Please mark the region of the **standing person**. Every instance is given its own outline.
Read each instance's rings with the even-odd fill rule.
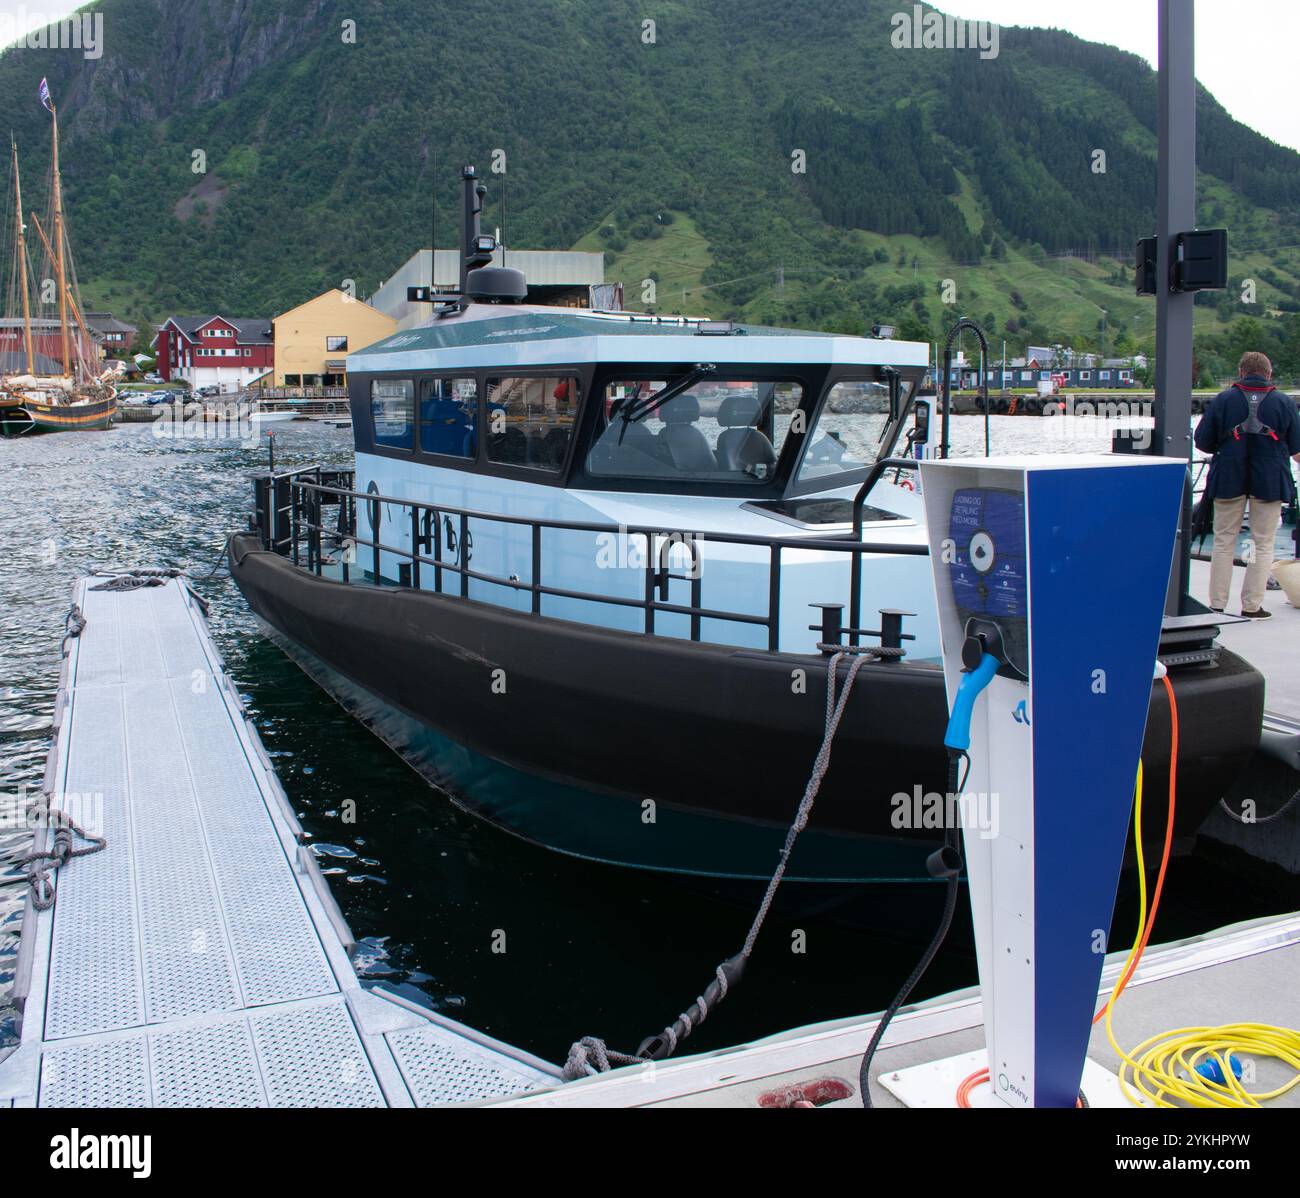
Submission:
[[[1223,612],[1227,606],[1237,539],[1249,504],[1249,523],[1255,556],[1248,564],[1242,592],[1242,616],[1261,620],[1272,614],[1262,607],[1284,502],[1291,502],[1294,490],[1289,458],[1300,462],[1300,421],[1293,398],[1273,386],[1271,361],[1261,352],[1246,352],[1240,360],[1238,381],[1215,397],[1195,430],[1195,445],[1212,456],[1205,495],[1213,498],[1214,532],[1209,600],[1212,610]]]

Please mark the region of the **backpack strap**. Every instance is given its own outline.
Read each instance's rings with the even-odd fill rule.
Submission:
[[[1247,386],[1237,381],[1234,386],[1247,402],[1248,412],[1247,419],[1241,422],[1231,430],[1231,437],[1235,440],[1240,440],[1242,435],[1262,435],[1270,437],[1275,442],[1280,441],[1276,431],[1261,421],[1258,415],[1259,408],[1264,399],[1275,391],[1276,387],[1270,384],[1263,388]]]

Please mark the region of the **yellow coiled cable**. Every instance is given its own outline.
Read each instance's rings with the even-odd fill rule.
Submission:
[[[1182,1104],[1205,1108],[1221,1107],[1234,1108],[1259,1107],[1263,1102],[1282,1095],[1300,1083],[1300,1031],[1262,1024],[1244,1023],[1174,1029],[1149,1038],[1127,1053],[1119,1044],[1113,1030],[1113,1010],[1139,959],[1147,934],[1147,891],[1142,836],[1143,770],[1139,762],[1135,799],[1135,845],[1139,882],[1139,921],[1134,943],[1104,1011],[1107,1034],[1111,1047],[1120,1059],[1119,1080],[1123,1094],[1133,1104],[1172,1108]],[[1274,1057],[1293,1067],[1297,1073],[1289,1082],[1268,1092],[1250,1092],[1236,1076],[1229,1057]],[[1214,1058],[1223,1081],[1218,1082],[1197,1072],[1197,1065]],[[1177,733],[1177,711],[1173,692],[1166,679],[1175,745]]]

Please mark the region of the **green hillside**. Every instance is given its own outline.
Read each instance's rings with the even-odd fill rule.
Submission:
[[[1154,302],[1134,297],[1128,263],[1134,239],[1153,230],[1155,74],[1136,57],[1057,32],[1002,30],[1000,56],[893,48],[890,7],[845,0],[526,0],[262,0],[237,6],[212,0],[103,0],[104,55],[13,49],[0,56],[0,98],[20,144],[30,207],[43,207],[49,119],[35,96],[46,75],[61,111],[68,210],[83,288],[92,304],[141,321],[176,312],[274,313],[349,279],[363,296],[430,237],[430,196],[436,189],[444,244],[450,244],[459,163],[477,161],[491,188],[488,226],[503,223],[492,152],[504,151],[509,176],[507,235],[513,247],[603,249],[609,278],[624,281],[629,304],[767,322],[859,332],[874,320],[899,324],[907,336],[935,339],[958,314],[984,321],[996,343],[1061,342],[1113,352],[1152,347]],[[1300,372],[1300,156],[1240,126],[1205,92],[1200,97],[1201,224],[1230,227],[1234,290],[1198,304],[1201,366],[1218,372],[1239,343],[1254,340]],[[1245,278],[1256,281],[1256,303],[1241,302]]]

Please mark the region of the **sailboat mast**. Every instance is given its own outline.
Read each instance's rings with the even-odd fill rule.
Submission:
[[[15,218],[18,256],[20,268],[24,329],[24,340],[28,375],[35,375],[35,362],[31,324],[29,283],[27,269],[27,258],[18,160],[16,144],[11,138],[11,145],[15,195]]]
[[[54,212],[54,242],[58,286],[60,302],[60,321],[63,373],[71,376],[71,366],[66,283],[65,255],[64,251],[65,239],[62,204],[62,195],[59,158],[59,144],[57,110],[51,105],[53,120],[53,190]]]

